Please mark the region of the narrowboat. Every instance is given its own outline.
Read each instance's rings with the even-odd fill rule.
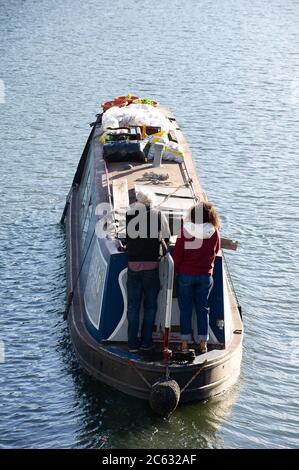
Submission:
[[[215,260],[213,289],[210,296],[209,333],[208,350],[204,355],[195,353],[184,355],[178,349],[180,338],[179,311],[172,254],[180,225],[190,207],[200,200],[208,200],[202,188],[190,150],[178,123],[171,111],[155,102],[128,95],[103,104],[103,110],[91,125],[91,131],[79,162],[66,202],[61,221],[65,226],[67,251],[67,284],[68,298],[65,316],[67,320],[75,353],[84,370],[100,381],[117,390],[140,399],[149,400],[153,409],[161,414],[169,414],[179,403],[206,399],[224,391],[234,384],[239,376],[242,354],[243,326],[241,311],[231,280],[224,255],[224,249],[236,249],[237,242],[223,238],[221,248]],[[125,222],[126,209],[136,200],[136,191],[145,187],[151,190],[159,203],[159,210],[165,214],[170,222],[171,236],[167,254],[160,260],[159,267],[161,287],[153,332],[154,348],[149,354],[129,352],[127,342],[127,253],[120,249],[126,237]],[[194,331],[196,331],[196,319],[194,314]]]

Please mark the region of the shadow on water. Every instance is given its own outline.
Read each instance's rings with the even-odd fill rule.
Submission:
[[[218,448],[223,446],[223,441],[220,429],[223,421],[228,418],[238,395],[237,389],[233,388],[227,393],[204,402],[180,405],[169,419],[163,419],[153,414],[147,402],[128,396],[109,387],[95,380],[86,374],[79,365],[73,349],[66,323],[62,330],[58,348],[62,356],[66,371],[72,376],[74,387],[74,402],[73,406],[77,408],[77,415],[80,419],[74,439],[73,447],[86,448],[161,448]]]

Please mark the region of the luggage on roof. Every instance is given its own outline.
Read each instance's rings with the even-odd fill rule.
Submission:
[[[138,141],[115,141],[113,142],[108,142],[103,145],[103,155],[104,159],[110,162],[145,162],[146,158],[143,150],[144,146]]]

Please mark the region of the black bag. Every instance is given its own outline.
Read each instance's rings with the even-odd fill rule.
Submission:
[[[140,142],[134,141],[111,141],[113,142],[108,142],[103,145],[103,155],[104,159],[110,162],[145,162],[146,158],[142,147]]]

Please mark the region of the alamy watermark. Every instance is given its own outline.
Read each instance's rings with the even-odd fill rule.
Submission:
[[[5,346],[4,341],[0,340],[0,364],[5,362]]]
[[[299,78],[295,79],[293,79],[290,86],[290,101],[291,105],[296,106],[298,106],[299,102]]]
[[[0,79],[0,104],[4,104],[5,102],[5,85],[4,81]]]
[[[289,342],[290,354],[290,364],[294,366],[297,366],[299,361],[299,339],[292,339],[290,343]]]
[[[115,236],[117,232],[126,233],[131,239],[144,238],[158,238],[159,232],[162,239],[169,239],[172,232],[180,237],[182,225],[181,216],[175,216],[174,212],[160,213],[157,207],[149,211],[148,205],[137,202],[128,209],[124,208],[117,211],[112,210],[109,203],[102,203],[97,205],[95,213],[98,218],[95,229],[96,234],[98,238],[109,238]],[[203,231],[203,209],[199,206],[199,210],[195,210],[195,217],[194,222],[189,221],[188,227],[188,231],[184,230],[185,248],[190,249],[197,249],[201,247],[204,238]],[[128,217],[126,220],[126,213]]]

